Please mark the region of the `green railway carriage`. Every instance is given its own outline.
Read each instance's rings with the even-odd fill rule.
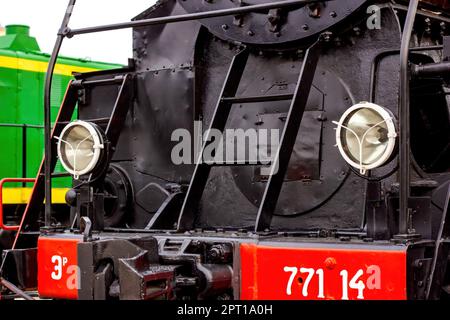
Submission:
[[[34,178],[41,162],[44,148],[43,131],[43,100],[45,76],[49,55],[41,52],[38,43],[35,38],[30,36],[29,26],[17,25],[8,25],[5,30],[5,34],[0,36],[0,180],[6,178]],[[56,67],[52,87],[52,120],[56,117],[60,104],[63,98],[68,84],[74,72],[80,73],[121,67],[117,65],[72,58],[59,58]],[[7,183],[3,188],[3,204],[23,204],[27,202],[33,185],[22,183]],[[55,179],[53,192],[55,204],[63,202],[66,189],[70,184],[70,178]],[[58,165],[58,169],[62,172],[62,167]]]

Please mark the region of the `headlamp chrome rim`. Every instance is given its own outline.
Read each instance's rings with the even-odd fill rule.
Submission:
[[[77,120],[70,123],[63,129],[59,138],[58,137],[57,151],[61,164],[65,170],[77,179],[81,176],[89,174],[97,167],[102,156],[104,147],[104,143],[105,139],[100,129],[96,124],[90,122],[79,120]],[[85,129],[90,133],[88,137],[92,137],[93,143],[92,150],[93,154],[92,158],[86,166],[80,170],[74,167],[66,162],[65,158],[67,158],[64,153],[64,147],[67,143],[64,138],[70,130],[78,126],[79,126]],[[74,152],[74,157],[76,156],[76,152]]]
[[[393,113],[389,110],[376,104],[368,102],[361,102],[346,110],[338,122],[332,122],[337,125],[336,132],[336,144],[344,160],[353,167],[359,170],[361,174],[366,174],[367,170],[372,170],[382,166],[390,160],[397,144],[397,130]],[[348,130],[344,124],[352,114],[353,114],[360,109],[367,109],[372,110],[380,115],[387,127],[388,132],[387,135],[388,140],[387,141],[386,148],[381,156],[374,162],[367,164],[363,164],[362,161],[357,162],[349,156],[345,147],[342,142],[343,130]]]

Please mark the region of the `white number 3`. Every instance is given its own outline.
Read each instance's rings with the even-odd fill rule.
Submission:
[[[54,255],[56,256],[52,256],[51,261],[54,265],[55,263],[54,269],[55,271],[51,273],[51,278],[54,280],[60,280],[62,277],[62,260],[61,256]]]
[[[63,266],[67,264],[68,260],[66,257],[62,257],[58,255],[54,255],[53,257],[52,255],[51,261],[54,265],[54,270],[51,274],[51,278],[54,280],[61,280],[62,276]]]

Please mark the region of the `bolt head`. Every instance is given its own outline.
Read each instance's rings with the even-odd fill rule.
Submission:
[[[330,270],[334,269],[336,267],[337,263],[336,259],[333,257],[328,257],[324,262],[326,268]]]

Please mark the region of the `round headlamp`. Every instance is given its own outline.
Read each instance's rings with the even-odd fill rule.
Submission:
[[[395,126],[393,114],[388,110],[378,105],[367,102],[362,102],[353,106],[346,111],[338,122],[333,122],[337,125],[336,134],[336,138],[337,146],[341,154],[347,163],[360,170],[360,174],[365,174],[367,170],[374,169],[383,165],[390,159],[396,146],[397,131]]]
[[[76,121],[67,125],[63,130],[58,140],[57,152],[62,165],[65,169],[77,179],[81,176],[91,173],[97,166],[102,157],[104,150],[104,136],[100,128],[95,124],[83,121]]]

